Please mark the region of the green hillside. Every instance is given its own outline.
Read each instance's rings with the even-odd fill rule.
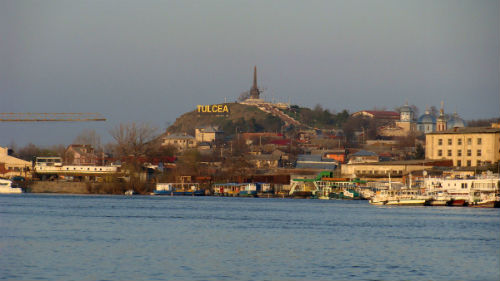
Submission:
[[[240,132],[279,132],[284,123],[278,118],[261,110],[254,106],[245,105],[236,103],[227,103],[226,105],[229,107],[230,113],[225,116],[219,116],[203,113],[199,113],[195,110],[186,113],[177,118],[173,125],[170,126],[167,130],[168,133],[186,133],[194,135],[195,128],[207,126],[217,126],[229,135],[237,131]]]

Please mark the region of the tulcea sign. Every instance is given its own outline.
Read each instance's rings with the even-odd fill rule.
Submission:
[[[229,108],[227,104],[215,104],[213,105],[197,105],[197,111],[200,115],[201,113],[205,114],[219,114],[224,115],[229,114]]]

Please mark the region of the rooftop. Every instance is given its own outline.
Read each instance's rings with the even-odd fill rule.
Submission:
[[[492,133],[500,133],[500,128],[484,127],[462,127],[460,128],[454,128],[439,132],[434,132],[426,134],[428,135],[432,135],[449,134],[463,134]]]

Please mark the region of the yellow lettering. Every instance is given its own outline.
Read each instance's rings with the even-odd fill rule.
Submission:
[[[200,112],[201,112],[201,108],[202,106],[201,105],[197,105],[197,111]]]
[[[228,107],[227,105],[224,105],[223,112],[229,112]]]

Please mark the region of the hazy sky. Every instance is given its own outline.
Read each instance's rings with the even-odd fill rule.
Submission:
[[[499,1],[398,0],[292,1],[208,1],[123,1],[50,1],[0,0],[0,112],[101,112],[109,121],[98,123],[0,123],[0,145],[6,146],[13,142],[23,145],[31,141],[36,144],[69,144],[83,129],[95,128],[102,136],[104,142],[109,141],[108,129],[120,123],[133,122],[148,122],[162,130],[182,113],[195,109],[196,105],[233,101],[251,86],[253,66],[257,64],[259,85],[265,89],[265,98],[276,98],[305,106],[321,105],[334,111],[380,108],[394,109],[407,101],[424,111],[426,105],[439,107],[440,100],[444,100],[446,112],[456,111],[465,119],[489,118],[500,116],[500,43]]]

